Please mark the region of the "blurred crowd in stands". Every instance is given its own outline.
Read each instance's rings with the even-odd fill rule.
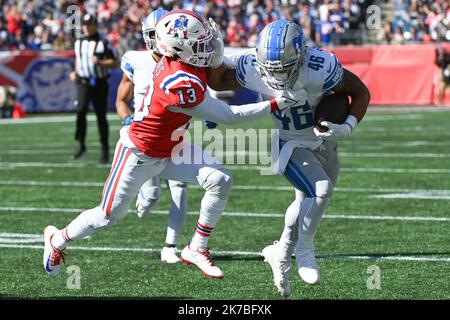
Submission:
[[[392,0],[394,17],[392,22],[385,24],[383,29],[379,34],[378,38],[379,42],[394,44],[434,42],[446,42],[450,41],[450,0]]]
[[[141,33],[141,19],[154,9],[160,7],[170,10],[182,8],[193,11],[212,18],[221,26],[226,44],[233,47],[254,46],[259,33],[264,26],[277,19],[283,18],[292,19],[300,24],[311,42],[322,45],[361,43],[361,33],[366,30],[365,24],[366,8],[375,1],[361,0],[185,0],[178,1],[164,0],[0,0],[0,50],[14,49],[19,50],[54,50],[71,49],[76,32],[63,23],[68,20],[67,8],[74,4],[84,12],[94,14],[98,17],[100,29],[120,53],[126,50],[142,48],[143,44]],[[450,40],[450,0],[393,0],[394,17],[393,21],[385,23],[378,32],[377,40],[382,43],[426,42]]]

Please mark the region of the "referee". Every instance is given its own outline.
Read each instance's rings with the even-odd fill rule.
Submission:
[[[107,112],[109,69],[118,67],[119,63],[116,55],[106,40],[102,39],[97,30],[97,21],[95,17],[89,14],[84,14],[82,21],[83,37],[75,41],[75,70],[71,74],[71,79],[76,82],[76,87],[77,95],[74,103],[77,111],[75,140],[79,142],[73,156],[76,159],[81,157],[86,151],[86,146],[85,141],[86,137],[87,125],[86,116],[89,103],[92,102],[96,114],[102,149],[100,163],[109,163],[109,145],[108,141],[109,129],[106,116]]]

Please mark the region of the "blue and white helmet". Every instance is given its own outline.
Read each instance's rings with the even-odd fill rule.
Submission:
[[[157,22],[166,14],[168,13],[168,11],[163,9],[157,9],[148,15],[142,22],[142,30],[144,41],[148,50],[153,50],[156,48],[155,35],[155,30]]]
[[[264,82],[274,89],[282,90],[291,88],[297,79],[299,69],[303,62],[306,51],[305,37],[301,27],[292,21],[284,20],[278,20],[267,25],[261,32],[258,38],[256,50],[257,52],[257,62]]]

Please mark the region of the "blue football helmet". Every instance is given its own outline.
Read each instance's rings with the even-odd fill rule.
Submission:
[[[168,11],[163,9],[158,9],[156,10],[155,10],[146,17],[142,22],[142,28],[143,38],[145,43],[148,50],[154,50],[156,47],[155,34],[155,30],[157,22],[166,14],[170,11]]]
[[[298,77],[298,71],[304,60],[306,52],[305,36],[300,26],[291,21],[285,20],[278,20],[267,25],[261,32],[258,38],[256,50],[257,50],[257,62],[264,82],[274,89],[283,90],[291,88],[294,84]]]

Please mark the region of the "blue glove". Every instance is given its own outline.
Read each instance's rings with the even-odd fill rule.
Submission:
[[[214,129],[219,125],[216,123],[211,121],[205,120],[204,121],[205,126],[209,129]]]
[[[122,120],[122,124],[125,126],[131,125],[131,124],[133,121],[133,117],[130,115],[127,116],[127,117]]]

